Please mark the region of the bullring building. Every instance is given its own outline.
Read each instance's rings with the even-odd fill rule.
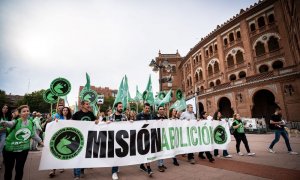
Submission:
[[[174,54],[164,54],[160,52],[156,58],[156,63],[161,64],[168,62],[172,68],[168,69],[160,69],[159,75],[161,85],[159,90],[169,90],[171,86],[173,90],[182,89],[187,99],[195,98],[197,106],[197,115],[202,111],[206,111],[211,115],[219,108],[225,117],[232,117],[234,112],[238,112],[243,117],[263,118],[268,119],[274,112],[275,108],[279,106],[282,110],[284,118],[290,121],[300,121],[299,115],[300,103],[300,8],[300,1],[292,0],[264,0],[244,9],[222,24],[217,26],[214,30],[192,47],[188,53],[183,57],[177,52]],[[171,77],[171,81],[162,81],[167,77]]]

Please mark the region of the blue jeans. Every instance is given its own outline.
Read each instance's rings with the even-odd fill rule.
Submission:
[[[113,168],[112,166],[112,174],[118,172],[119,167],[118,166],[114,166]]]
[[[219,150],[218,149],[214,149],[214,156],[218,156],[219,154]],[[229,155],[228,151],[227,150],[223,150],[223,156],[225,156]]]
[[[74,168],[74,176],[76,177],[80,177],[81,172],[81,168]]]
[[[5,143],[6,136],[6,132],[4,132],[0,134],[0,155],[2,155],[3,150]]]
[[[286,131],[283,129],[279,129],[281,130],[275,130],[275,138],[272,142],[269,147],[271,149],[273,149],[274,145],[280,140],[280,135],[282,135],[285,141],[288,151],[292,151],[289,141],[288,135]]]
[[[158,166],[160,166],[164,165],[164,163],[163,159],[161,159],[156,162],[158,162]]]

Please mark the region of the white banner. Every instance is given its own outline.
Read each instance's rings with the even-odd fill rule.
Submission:
[[[227,149],[227,145],[231,140],[229,130],[228,123],[221,121],[212,121],[206,120],[202,121],[190,120],[192,121],[180,120],[161,120],[113,122],[109,124],[104,122],[97,125],[93,122],[83,121],[62,120],[57,122],[52,122],[47,125],[43,150],[39,170],[51,169],[72,168],[84,168],[103,167],[122,166],[145,163],[167,158],[171,158],[178,154],[205,151],[210,151],[214,149]]]

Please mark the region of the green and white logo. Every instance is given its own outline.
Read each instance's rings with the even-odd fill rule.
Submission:
[[[214,142],[218,144],[224,144],[227,140],[227,135],[224,127],[220,125],[218,125],[214,130]]]
[[[23,129],[19,129],[15,134],[15,138],[20,141],[25,141],[29,139],[31,135],[31,133],[29,129],[27,128],[21,128]]]
[[[73,158],[77,156],[81,151],[84,145],[84,139],[83,135],[78,129],[71,127],[67,127],[59,130],[51,137],[50,142],[50,150],[53,155],[57,158],[61,160],[68,160]]]
[[[48,90],[44,91],[43,96],[44,101],[48,103],[53,104],[57,102],[58,98],[58,96],[54,95],[51,91],[50,89],[46,89]]]
[[[83,91],[80,95],[80,99],[83,100],[91,102],[89,103],[92,104],[96,103],[98,99],[98,95],[96,91],[90,89],[90,90]]]
[[[71,85],[69,81],[67,79],[63,78],[57,78],[55,79],[51,82],[50,89],[53,94],[57,96],[64,96],[68,94],[71,90]]]

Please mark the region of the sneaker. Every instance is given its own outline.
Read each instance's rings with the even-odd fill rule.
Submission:
[[[164,172],[166,170],[162,167],[164,166],[158,166],[159,173],[160,172]]]
[[[298,155],[298,153],[297,152],[289,151],[288,153],[291,155]]]
[[[240,156],[241,156],[245,155],[241,152],[238,152],[239,157]],[[249,153],[248,152],[248,154],[249,154]]]
[[[218,155],[216,155],[214,156],[220,158],[222,156]]]
[[[275,151],[273,149],[269,148],[268,147],[268,151],[271,153],[275,153]]]
[[[165,169],[166,169],[168,168],[164,165],[161,166]]]
[[[189,160],[190,164],[195,164],[195,160],[193,159],[191,159]]]
[[[64,172],[64,169],[60,169],[59,172],[62,173]]]
[[[112,174],[112,179],[114,180],[118,180],[118,176],[116,172]]]
[[[55,176],[55,170],[51,170],[49,174],[49,177],[52,178]]]
[[[148,169],[147,172],[150,178],[151,176],[152,178],[152,175],[153,173],[151,169]]]
[[[74,180],[79,180],[81,178],[79,177],[75,177]]]
[[[226,155],[228,156],[223,156],[226,158],[232,158],[232,155]]]
[[[254,156],[255,154],[256,153],[251,153],[251,152],[246,155],[250,156]]]
[[[175,166],[179,166],[179,165],[178,161],[174,161],[173,163]]]
[[[140,170],[144,172],[147,172],[147,170],[144,165],[140,165]]]

